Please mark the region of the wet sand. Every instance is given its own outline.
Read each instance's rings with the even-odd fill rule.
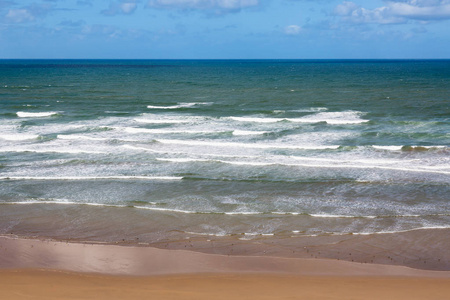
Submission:
[[[360,263],[331,259],[313,259],[266,256],[219,255],[183,250],[169,250],[146,247],[60,242],[52,240],[22,239],[10,237],[0,237],[0,299],[190,299],[397,299],[446,299],[450,293],[450,271],[425,270],[395,265]]]

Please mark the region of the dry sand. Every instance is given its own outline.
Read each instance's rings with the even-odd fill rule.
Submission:
[[[420,270],[402,266],[356,263],[327,259],[286,258],[257,256],[232,256],[201,253],[183,250],[167,250],[148,247],[134,247],[107,245],[70,243],[47,240],[20,239],[0,236],[0,299],[180,299],[450,299],[450,271],[440,271]]]
[[[198,300],[205,299],[256,299],[260,300],[265,299],[367,299],[404,299],[413,300],[418,299],[438,300],[450,299],[450,278],[380,277],[307,276],[273,274],[269,275],[229,274],[213,274],[177,275],[150,277],[120,277],[49,271],[30,271],[16,270],[14,271],[0,271],[0,298],[13,300],[18,299],[109,299],[194,299]]]

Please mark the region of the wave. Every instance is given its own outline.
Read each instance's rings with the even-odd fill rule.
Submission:
[[[149,119],[139,118],[135,118],[134,121],[142,123],[155,124],[173,124],[184,123],[188,123],[189,121],[185,119]]]
[[[321,122],[325,122],[332,125],[349,124],[358,124],[362,123],[369,122],[369,120],[361,119],[360,116],[364,113],[355,111],[346,111],[342,112],[321,112],[313,115],[307,116],[301,118],[289,119],[294,122],[309,122],[314,123]]]
[[[139,209],[160,212],[184,214],[221,215],[233,217],[246,216],[258,216],[265,215],[269,217],[275,215],[289,215],[293,217],[325,218],[338,219],[368,219],[391,218],[420,218],[431,217],[450,216],[450,214],[439,214],[417,215],[382,215],[378,216],[364,215],[345,215],[323,214],[311,214],[303,212],[283,212],[275,211],[271,212],[259,211],[207,211],[191,210],[175,208],[167,208],[151,206],[133,205],[129,203],[123,204],[102,203],[84,202],[79,202],[67,199],[37,199],[36,198],[22,201],[4,202],[0,202],[0,205],[25,205],[38,204],[67,205],[93,206],[100,207],[125,208]],[[403,231],[382,231],[380,232],[367,232],[353,233],[349,232],[329,233],[330,234],[357,234],[364,235],[373,234],[394,233]],[[409,231],[423,229],[441,229],[450,228],[450,226],[428,226],[405,230],[403,232]],[[294,230],[293,233],[301,233],[298,230]],[[152,205],[157,205],[157,203],[148,203]]]
[[[60,114],[60,112],[53,112],[55,111],[47,112],[24,112],[20,111],[16,113],[17,116],[21,118],[34,118],[45,117],[49,117],[55,115]]]
[[[213,236],[220,237],[231,236],[231,234],[225,233],[213,233],[203,232],[205,233],[198,232],[182,231],[186,234],[194,235],[207,236]]]
[[[326,161],[335,163],[323,164],[325,163],[317,164],[306,164],[290,163],[279,161],[268,161],[264,162],[256,161],[234,161],[215,159],[189,158],[155,158],[158,160],[178,163],[201,162],[215,162],[236,165],[259,166],[272,166],[276,165],[294,167],[321,168],[329,168],[362,169],[378,169],[398,171],[409,172],[427,173],[450,174],[450,171],[442,170],[442,166],[434,167],[436,166],[422,166],[415,168],[410,168],[390,166],[376,165],[364,163],[367,160],[358,160],[351,162],[342,162],[341,160],[321,159],[317,159],[311,158],[310,160]],[[373,161],[369,160],[367,162],[373,163]],[[360,164],[354,164],[355,162]]]
[[[237,130],[233,130],[232,134],[238,136],[255,135],[259,135],[268,133],[268,131],[251,131]]]
[[[67,135],[59,134],[61,135],[57,135],[58,140],[59,139],[68,140],[86,140],[97,141],[101,141],[110,140],[107,138],[96,138],[87,136],[77,135]]]
[[[161,134],[173,134],[177,133],[190,134],[203,134],[218,133],[218,131],[210,130],[187,130],[165,129],[149,129],[145,128],[123,127],[115,127],[116,130],[122,130],[129,133],[140,133]]]
[[[252,117],[232,117],[228,117],[228,118],[235,121],[246,122],[265,123],[274,123],[284,121],[288,121],[288,119],[284,118],[270,118]]]
[[[411,146],[407,145],[397,146],[384,146],[372,145],[371,147],[375,149],[391,151],[414,151],[421,152],[419,151],[438,150],[446,149],[449,147],[440,145],[426,146]]]
[[[302,123],[316,123],[325,122],[331,125],[354,124],[358,124],[368,122],[370,120],[360,119],[361,112],[347,111],[345,112],[320,112],[316,114],[298,118],[283,118],[261,117],[236,117],[232,116],[227,118],[236,121],[244,122],[267,123],[285,122]]]
[[[370,147],[381,150],[396,151],[401,151],[401,150],[403,146],[381,146],[373,145]]]
[[[15,201],[17,202],[5,202],[1,204],[8,205],[22,205],[43,204],[47,204],[68,205],[83,205],[92,206],[111,207],[122,208],[129,207],[126,205],[114,204],[92,203],[75,202],[75,201],[57,199],[59,200],[42,200],[36,199],[38,200]]]
[[[182,180],[184,177],[170,176],[123,176],[118,176],[60,176],[56,177],[48,176],[6,176],[0,177],[0,180],[56,180],[54,181],[63,180]]]
[[[202,146],[225,147],[245,148],[262,149],[295,149],[314,150],[337,149],[341,146],[337,145],[294,145],[266,144],[248,143],[226,142],[199,141],[189,140],[176,140],[162,139],[158,139],[154,141],[164,144],[184,145],[189,146]]]
[[[43,153],[51,153],[72,154],[104,154],[108,152],[99,151],[95,151],[79,149],[35,149],[21,148],[23,149],[17,148],[2,148],[4,149],[0,149],[0,152],[18,152],[16,153],[22,152]]]
[[[216,130],[197,130],[175,129],[150,129],[146,128],[124,127],[114,127],[114,129],[131,133],[135,134],[139,133],[160,134],[215,134],[232,132],[232,134],[237,136],[254,135],[259,135],[267,133],[267,131],[255,131],[233,130],[224,130],[220,131]]]
[[[372,232],[368,232],[352,233],[350,234],[357,235],[368,235],[383,234],[387,234],[402,233],[415,231],[420,230],[442,229],[449,229],[450,227],[450,225],[446,226],[426,226],[409,229],[403,230],[384,231]]]
[[[134,208],[141,209],[156,211],[171,212],[189,214],[198,214],[202,212],[200,212],[192,211],[176,209],[166,208],[151,207],[145,206],[134,206]]]
[[[185,108],[189,108],[197,106],[206,105],[211,105],[214,103],[208,102],[195,102],[191,103],[178,103],[177,105],[165,106],[160,106],[148,105],[147,108],[152,109],[174,109]]]
[[[131,145],[122,145],[123,148],[140,151],[146,151],[154,153],[169,154],[184,155],[187,153],[185,152],[176,151],[156,150],[144,147],[140,147]],[[212,157],[221,157],[242,158],[258,158],[258,156],[244,155],[219,154],[205,153],[200,153],[199,155],[203,156]],[[195,158],[189,159],[191,158],[172,158],[174,159],[169,158],[165,159],[166,158],[156,158],[159,160],[168,160],[166,161],[173,160],[180,160],[178,161],[185,160],[193,160],[191,161],[197,160]],[[203,160],[207,162],[207,159],[197,159],[199,161]]]
[[[1,134],[0,137],[0,139],[11,141],[17,141],[30,140],[39,138],[39,135],[27,134]]]
[[[312,107],[310,108],[301,109],[291,110],[288,111],[292,112],[319,112],[326,111],[329,109],[325,107]]]

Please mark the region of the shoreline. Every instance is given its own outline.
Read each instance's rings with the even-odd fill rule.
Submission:
[[[436,277],[450,278],[450,271],[444,271],[417,269],[389,264],[362,263],[323,258],[285,257],[269,255],[232,255],[214,254],[182,249],[175,250],[161,249],[153,247],[142,247],[106,244],[82,243],[67,242],[39,239],[29,239],[0,236],[0,269],[39,269],[98,274],[132,276],[143,276],[215,273],[245,273],[290,274],[310,276],[393,276]]]
[[[450,248],[450,228],[438,228],[434,229],[420,229],[402,232],[365,235],[334,235],[312,236],[259,236],[250,238],[235,236],[216,237],[211,236],[185,235],[161,237],[157,239],[147,238],[137,235],[128,235],[115,240],[104,240],[93,237],[89,239],[68,239],[48,231],[48,236],[35,237],[23,236],[18,233],[0,235],[3,239],[10,238],[51,242],[120,246],[143,248],[154,248],[164,250],[189,250],[190,252],[228,256],[297,258],[308,259],[316,258],[370,264],[393,265],[404,266],[416,269],[450,271],[450,252],[445,250]]]

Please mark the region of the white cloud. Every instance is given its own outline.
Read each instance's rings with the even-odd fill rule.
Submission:
[[[7,20],[14,23],[21,23],[33,21],[36,19],[34,17],[28,9],[10,9],[7,14],[6,17]]]
[[[435,20],[450,19],[450,0],[394,0],[392,1],[386,1],[386,5],[384,6],[373,9],[367,9],[358,5],[353,2],[346,1],[334,8],[334,14],[341,17],[343,20],[355,23],[376,23],[381,24],[404,23],[410,20],[422,20],[426,21]]]
[[[290,26],[286,26],[284,29],[285,34],[290,35],[297,35],[301,32],[302,28],[300,26],[296,25],[288,25]]]
[[[423,0],[413,0],[405,2],[392,2],[388,3],[390,9],[392,14],[398,16],[412,19],[429,20],[446,19],[450,19],[450,1],[446,0],[445,1]]]
[[[5,16],[5,19],[7,22],[18,23],[32,22],[39,18],[43,18],[48,14],[55,10],[54,5],[45,3],[38,4],[34,3],[20,8],[10,8]],[[2,5],[11,4],[10,2],[6,2]]]
[[[386,24],[399,23],[404,22],[404,19],[394,15],[391,13],[390,8],[386,6],[373,9],[367,9],[360,6],[352,2],[348,2],[346,1],[339,5],[334,9],[334,14],[343,18],[345,21],[349,21],[355,23],[373,23]]]
[[[123,3],[120,5],[121,11],[125,14],[129,14],[133,13],[136,9],[137,7],[136,3],[126,2],[128,3]]]
[[[136,2],[132,0],[122,0],[124,1],[116,2],[110,2],[109,8],[105,10],[102,11],[102,15],[103,14],[107,16],[113,16],[119,14],[123,14],[127,15],[131,14],[136,10],[137,6]]]
[[[150,0],[147,6],[149,7],[170,9],[185,10],[196,10],[213,11],[217,13],[236,12],[242,9],[259,5],[259,0]]]

